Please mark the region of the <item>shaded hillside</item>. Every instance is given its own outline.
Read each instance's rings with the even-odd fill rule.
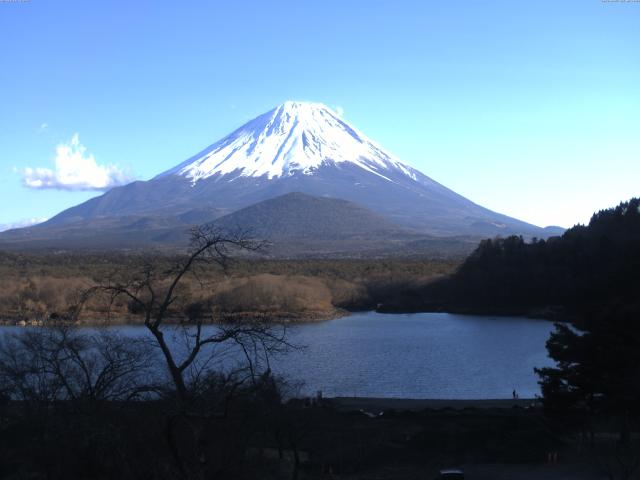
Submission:
[[[442,236],[469,235],[479,237],[515,234],[543,237],[563,232],[559,227],[544,229],[483,208],[416,171],[415,175],[421,182],[387,173],[392,182],[350,164],[340,165],[324,165],[310,176],[298,172],[290,176],[272,179],[265,178],[233,177],[232,181],[218,175],[201,180],[194,184],[180,176],[165,176],[116,188],[60,213],[43,225],[48,226],[59,226],[100,217],[181,215],[186,212],[201,208],[218,210],[224,214],[285,194],[299,192],[318,197],[340,199],[353,202],[387,218],[401,227],[414,229],[420,233]]]
[[[4,232],[0,235],[0,249],[11,250],[55,249],[70,250],[78,249],[87,250],[155,248],[159,247],[174,248],[180,245],[187,245],[189,228],[198,222],[184,221],[178,216],[139,216],[132,215],[117,217],[101,217],[73,222],[69,224],[57,225],[42,224],[26,229],[17,229]],[[216,217],[211,215],[210,220]]]
[[[360,258],[401,257],[462,258],[469,254],[477,244],[477,239],[466,237],[441,238],[417,233],[397,226],[386,218],[352,202],[338,199],[316,197],[298,192],[294,192],[261,202],[245,208],[216,220],[215,224],[224,230],[248,232],[253,238],[266,239],[271,245],[263,252],[269,256],[292,258]]]
[[[271,239],[275,241],[282,239],[323,239],[327,240],[358,236],[402,235],[409,233],[385,218],[363,207],[348,201],[337,199],[316,197],[297,192],[283,195],[245,208],[216,220],[215,224],[225,229],[235,229],[248,230],[258,237]]]
[[[91,251],[115,249],[124,250],[146,250],[150,248],[168,251],[184,249],[188,245],[190,229],[196,225],[214,221],[222,229],[247,232],[255,238],[270,241],[271,247],[263,251],[261,255],[292,258],[350,258],[404,256],[424,256],[442,258],[461,258],[469,254],[478,242],[477,238],[463,236],[447,238],[424,235],[399,227],[386,218],[354,203],[338,199],[317,197],[295,192],[257,203],[222,217],[220,209],[206,208],[191,209],[178,216],[169,211],[162,215],[138,215],[104,216],[67,223],[46,223],[26,229],[17,229],[0,233],[0,249],[13,250],[55,249],[60,250],[79,249]]]
[[[448,308],[483,311],[523,313],[527,312],[560,309],[569,315],[595,314],[599,311],[621,305],[636,312],[640,311],[638,288],[640,284],[640,199],[635,198],[616,207],[595,213],[588,226],[577,225],[566,232],[563,236],[527,243],[520,237],[509,237],[504,239],[484,240],[453,276],[446,281],[437,283],[424,292],[423,300],[430,298],[444,303]]]

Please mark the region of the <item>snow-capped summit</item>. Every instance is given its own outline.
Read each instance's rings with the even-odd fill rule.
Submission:
[[[389,222],[411,235],[464,236],[474,237],[519,234],[543,238],[551,234],[538,227],[483,208],[439,183],[385,151],[330,108],[319,103],[289,101],[250,121],[196,155],[148,181],[140,181],[116,188],[60,213],[45,223],[30,230],[45,233],[62,228],[65,232],[75,224],[80,232],[92,225],[112,224],[124,228],[116,237],[127,243],[130,231],[159,231],[157,225],[207,223],[226,215],[228,222],[251,219],[250,223],[290,232],[327,230],[326,235],[338,235],[346,230],[338,226],[354,226],[358,215],[368,218],[367,224]],[[346,209],[332,200],[343,200],[355,205]],[[358,234],[362,238],[368,237],[361,229]],[[292,222],[305,228],[293,229]],[[368,214],[358,208],[370,210]]]
[[[385,172],[396,171],[415,179],[415,171],[408,165],[386,152],[354,127],[345,122],[334,110],[320,103],[288,101],[266,113],[257,117],[196,155],[159,176],[176,175],[184,176],[194,182],[219,174],[237,177],[263,177],[272,178],[290,176],[297,172],[307,175],[313,174],[322,164],[348,162],[390,181]]]

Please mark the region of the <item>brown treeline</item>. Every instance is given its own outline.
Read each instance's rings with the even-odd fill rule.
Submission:
[[[427,284],[454,271],[458,264],[456,260],[402,259],[366,260],[280,260],[242,259],[232,263],[227,271],[210,265],[185,280],[181,287],[180,302],[174,306],[171,315],[176,322],[186,317],[186,311],[195,303],[204,303],[210,307],[212,321],[223,321],[250,316],[272,316],[281,320],[309,321],[333,318],[352,310],[374,309],[383,304],[398,301]],[[39,324],[50,320],[71,319],[85,292],[93,286],[117,278],[128,277],[152,257],[157,269],[169,268],[181,257],[163,254],[149,255],[114,253],[55,253],[21,254],[0,252],[0,322],[7,324]],[[123,297],[114,300],[104,295],[93,295],[83,303],[82,322],[101,322],[107,320],[117,323],[140,321],[134,309]]]

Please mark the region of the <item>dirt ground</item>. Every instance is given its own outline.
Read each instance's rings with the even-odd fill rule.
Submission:
[[[485,409],[518,407],[523,408],[540,406],[537,399],[478,399],[462,400],[436,399],[415,399],[393,398],[353,397],[334,397],[329,400],[341,411],[362,410],[373,413],[381,412],[386,410],[407,411],[420,411],[426,409],[441,409],[448,408],[458,410],[468,408],[476,408]]]
[[[552,465],[540,464],[510,465],[506,464],[484,464],[455,466],[465,472],[465,480],[608,480],[607,476],[599,472],[593,467],[573,463]],[[353,476],[343,477],[334,477],[348,480],[390,480],[394,479],[413,480],[434,480],[438,478],[438,468],[417,468],[413,466],[398,466]]]
[[[601,473],[598,473],[594,467],[577,464],[559,464],[553,465],[516,465],[494,464],[464,466],[465,478],[469,480],[606,480],[607,476]]]
[[[449,442],[447,430],[457,431],[459,447],[447,448],[436,447],[438,443],[414,445],[425,454],[421,462],[420,456],[413,458],[411,463],[402,463],[379,465],[369,469],[365,467],[357,474],[334,477],[352,480],[389,480],[394,479],[419,480],[431,480],[437,478],[439,470],[443,468],[457,468],[463,470],[468,480],[608,480],[606,473],[587,458],[577,456],[572,446],[566,445],[553,447],[537,443],[546,441],[544,436],[529,436],[524,432],[532,426],[525,427],[525,423],[518,423],[513,431],[497,443],[511,443],[513,461],[484,462],[479,458],[477,463],[465,461],[456,464],[453,458],[470,456],[459,450],[465,442],[461,438],[476,434],[476,430],[482,431],[478,438],[484,438],[488,444],[496,441],[489,432],[491,423],[505,423],[505,417],[522,418],[542,418],[541,406],[536,399],[451,400],[338,397],[329,400],[336,410],[342,412],[360,412],[363,417],[368,417],[375,422],[389,416],[401,418],[405,416],[416,419],[416,425],[428,418],[422,425],[423,431],[441,438],[442,447]],[[516,453],[518,448],[533,449],[538,452],[528,461],[523,462]],[[558,448],[556,464],[548,464],[546,457],[546,448]],[[460,421],[459,426],[467,424],[469,430],[458,430],[453,424]],[[433,430],[438,418],[442,421],[442,429]],[[412,431],[407,427],[406,433],[413,436],[418,430]],[[474,449],[481,449],[480,445],[471,442],[466,446],[475,445]],[[538,457],[540,462],[530,461]],[[503,430],[508,433],[511,426]],[[518,441],[520,434],[525,438]]]

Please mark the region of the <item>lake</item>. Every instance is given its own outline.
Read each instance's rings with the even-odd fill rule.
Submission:
[[[512,317],[473,316],[441,313],[384,314],[365,312],[326,322],[301,326],[291,332],[291,339],[308,346],[305,352],[295,352],[275,363],[274,370],[281,371],[294,379],[304,380],[308,391],[322,390],[327,396],[362,396],[448,399],[491,398],[510,398],[514,389],[523,397],[531,398],[540,393],[533,367],[554,365],[546,353],[545,343],[553,329],[553,323],[541,320]]]
[[[477,399],[510,398],[514,388],[523,399],[540,393],[533,368],[552,365],[544,345],[553,327],[553,322],[517,317],[476,316],[440,313],[387,314],[363,312],[334,320],[293,326],[288,329],[288,340],[305,347],[272,360],[272,370],[296,383],[303,382],[300,393],[313,394],[320,389],[325,396],[355,396],[454,399]],[[135,326],[111,327],[129,336],[147,335],[145,327]],[[4,331],[15,331],[14,327],[5,327]]]

